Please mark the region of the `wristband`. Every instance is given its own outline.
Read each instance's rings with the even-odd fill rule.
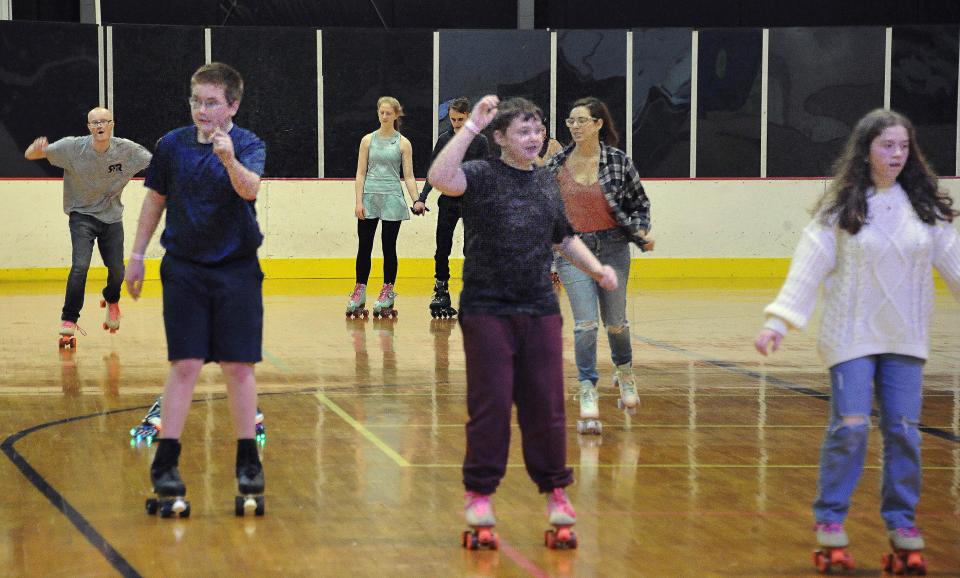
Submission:
[[[473,123],[472,119],[468,119],[464,124],[464,128],[465,128],[474,135],[480,134],[481,130]]]
[[[130,256],[130,260],[135,261],[143,261],[144,259],[144,255],[145,254],[141,253],[132,252]]]

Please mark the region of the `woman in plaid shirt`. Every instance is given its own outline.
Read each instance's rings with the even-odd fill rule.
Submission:
[[[557,270],[569,297],[574,317],[575,354],[580,388],[581,420],[578,424],[578,433],[602,433],[598,407],[596,353],[599,314],[605,325],[615,368],[613,383],[620,388],[620,405],[632,413],[639,403],[632,366],[632,346],[626,312],[626,288],[630,267],[630,244],[634,243],[643,250],[652,249],[653,243],[644,239],[650,227],[649,203],[632,160],[625,152],[614,147],[618,142],[618,135],[607,106],[594,96],[576,100],[566,121],[573,143],[547,161],[546,166],[556,174],[569,220],[578,235],[599,260],[614,267],[620,280],[617,291],[601,291],[596,282],[563,258],[558,259]]]

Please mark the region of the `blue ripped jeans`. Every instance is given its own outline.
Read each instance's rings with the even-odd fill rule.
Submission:
[[[830,368],[832,385],[831,416],[821,450],[818,493],[812,508],[817,522],[843,522],[847,515],[851,496],[863,471],[870,423],[870,416],[874,392],[878,402],[884,455],[881,497],[881,515],[888,529],[914,526],[914,518],[921,487],[920,436],[918,427],[922,401],[922,374],[924,359],[896,354],[881,354],[863,357],[840,363]]]
[[[603,264],[611,266],[617,272],[618,288],[612,291],[605,291],[588,275],[562,257],[557,259],[557,272],[569,298],[574,319],[575,358],[578,371],[578,381],[589,380],[595,385],[599,379],[596,356],[599,320],[601,316],[606,329],[613,363],[617,366],[632,362],[632,349],[629,325],[626,316],[626,292],[631,262],[630,243],[617,228],[593,233],[585,233],[579,236],[584,243]]]

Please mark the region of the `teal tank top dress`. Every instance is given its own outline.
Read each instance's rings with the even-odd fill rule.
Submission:
[[[371,135],[368,151],[367,169],[362,199],[366,218],[388,221],[400,221],[410,219],[410,214],[401,184],[402,159],[400,147],[401,137],[400,133],[388,138],[383,138],[375,131]]]

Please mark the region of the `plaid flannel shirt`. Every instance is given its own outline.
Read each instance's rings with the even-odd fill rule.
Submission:
[[[640,181],[639,175],[631,158],[623,151],[601,142],[598,175],[601,188],[619,227],[628,237],[633,242],[642,248],[644,242],[642,231],[650,232],[650,202]],[[548,160],[544,165],[555,174],[558,172],[572,152],[575,145],[571,144]]]

